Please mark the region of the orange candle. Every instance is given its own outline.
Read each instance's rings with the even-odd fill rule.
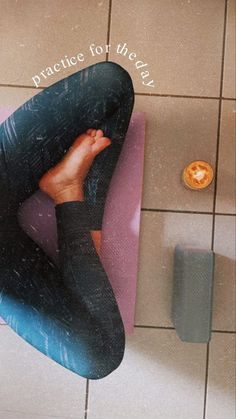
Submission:
[[[184,170],[182,176],[183,181],[186,186],[191,189],[197,190],[206,188],[210,185],[213,179],[214,175],[213,170],[210,164],[204,161],[198,160],[199,161],[194,161],[189,164]]]

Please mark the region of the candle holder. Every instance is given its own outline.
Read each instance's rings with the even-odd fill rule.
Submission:
[[[191,162],[187,167],[186,166],[182,174],[182,179],[185,185],[189,188],[195,190],[199,190],[203,189],[207,187],[211,184],[214,177],[214,174],[213,169],[209,163],[205,161],[199,160]]]

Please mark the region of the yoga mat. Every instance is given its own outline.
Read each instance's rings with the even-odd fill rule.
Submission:
[[[139,238],[141,203],[142,189],[145,131],[145,121],[143,113],[136,112],[132,115],[125,141],[121,154],[111,181],[106,202],[105,212],[103,218],[101,260],[113,288],[121,313],[127,335],[133,332],[135,309],[136,285],[138,266]],[[51,199],[39,190],[23,203],[19,211],[19,222],[23,229],[48,255],[51,259],[57,262],[57,235],[54,205]],[[0,123],[10,115],[16,108],[9,107],[0,108]],[[4,321],[0,319],[0,323],[4,324]]]

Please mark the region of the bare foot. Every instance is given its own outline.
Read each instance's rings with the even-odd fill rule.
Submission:
[[[64,157],[56,166],[51,169],[40,179],[39,186],[41,190],[47,194],[58,204],[65,202],[78,200],[82,201],[84,199],[83,186],[84,180],[95,157],[98,154],[104,149],[111,144],[111,140],[108,138],[103,136],[103,130],[90,129],[85,133],[81,134],[75,141]]]

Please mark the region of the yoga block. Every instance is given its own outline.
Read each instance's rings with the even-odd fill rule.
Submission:
[[[210,250],[199,249],[178,245],[175,247],[174,258],[173,293],[172,296],[172,310],[171,314],[173,323],[177,333],[182,341],[197,343],[205,343],[210,341],[211,337],[212,311],[213,290],[214,268],[215,261],[214,252]]]

